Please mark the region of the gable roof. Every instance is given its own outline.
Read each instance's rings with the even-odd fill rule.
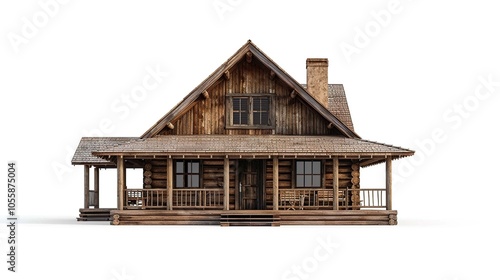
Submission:
[[[200,95],[222,77],[224,73],[235,65],[245,56],[247,52],[251,52],[253,56],[275,73],[277,77],[294,90],[296,91],[298,96],[302,98],[305,102],[331,123],[345,136],[351,138],[360,138],[351,127],[345,124],[329,110],[322,105],[306,91],[306,89],[281,68],[255,45],[249,40],[246,44],[241,47],[238,51],[219,67],[200,84],[194,89],[179,103],[141,136],[142,139],[156,136],[170,122],[175,118],[187,110],[196,100]]]

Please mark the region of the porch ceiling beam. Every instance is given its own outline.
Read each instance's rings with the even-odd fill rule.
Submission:
[[[380,161],[384,161],[384,159],[382,158],[371,158],[373,159],[362,160],[360,163],[361,167],[363,167],[371,165]]]

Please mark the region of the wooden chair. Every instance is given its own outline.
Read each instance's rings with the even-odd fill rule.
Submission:
[[[303,208],[304,200],[305,196],[303,195],[299,195],[293,190],[282,190],[280,193],[280,205],[283,205],[286,209],[287,210],[296,210],[295,207],[297,203],[301,211]]]
[[[333,196],[333,191],[329,190],[318,190],[317,193],[317,205],[320,206],[333,206],[334,197]],[[338,201],[340,205],[341,205],[345,204],[345,200],[346,202],[344,191],[339,190],[338,193]]]

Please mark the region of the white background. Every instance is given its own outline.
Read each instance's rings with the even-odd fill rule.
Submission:
[[[16,159],[19,170],[18,274],[9,273],[5,261],[0,267],[1,279],[257,279],[437,279],[441,280],[498,279],[499,225],[498,128],[500,97],[500,70],[499,9],[490,1],[260,1],[239,0],[168,1],[71,1],[42,8],[48,0],[35,1],[3,1],[0,5],[0,25],[1,163]],[[83,202],[83,167],[70,165],[71,157],[81,136],[139,136],[245,43],[249,38],[300,83],[305,81],[305,60],[309,57],[329,57],[330,83],[344,83],[356,131],[363,138],[410,148],[417,152],[413,158],[395,161],[393,205],[399,212],[399,226],[364,227],[338,226],[259,228],[178,227],[113,227],[105,223],[76,223],[75,218]],[[157,68],[169,74],[141,100],[137,100],[120,113],[112,106],[124,106],[120,98],[129,96],[148,74],[146,68]],[[383,187],[384,165],[362,169],[362,187]],[[103,206],[114,206],[115,172],[108,169],[102,176]],[[0,226],[0,251],[4,259],[7,252],[7,226]],[[0,212],[6,220],[6,192],[0,191]],[[319,244],[335,242],[334,249],[327,251]],[[488,91],[480,79],[494,81]],[[318,260],[315,251],[326,255]],[[292,274],[293,267],[304,274]]]

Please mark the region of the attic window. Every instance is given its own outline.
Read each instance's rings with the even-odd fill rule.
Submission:
[[[271,97],[269,96],[252,95],[238,96],[230,96],[227,105],[228,112],[227,126],[229,128],[270,128],[271,126],[270,112],[271,108]]]

